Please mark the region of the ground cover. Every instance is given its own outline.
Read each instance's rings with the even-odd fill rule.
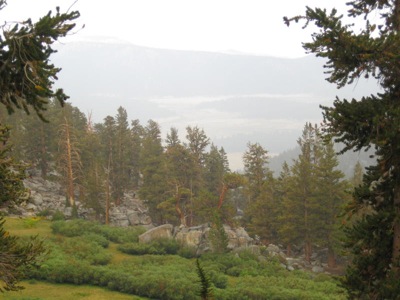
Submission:
[[[138,243],[138,235],[144,230],[140,229],[126,229],[106,226],[81,220],[51,222],[47,220],[39,219],[28,220],[7,218],[5,227],[9,232],[23,237],[37,234],[45,239],[49,254],[45,257],[40,269],[31,271],[27,274],[26,291],[6,294],[7,299],[31,300],[38,299],[54,299],[49,295],[42,296],[38,290],[53,287],[55,291],[66,289],[65,293],[78,293],[82,298],[75,297],[72,299],[88,299],[97,293],[95,286],[102,288],[99,293],[105,289],[143,297],[155,299],[199,299],[200,284],[196,271],[196,262],[192,252],[173,241],[158,241],[150,245],[143,246]],[[238,253],[214,254],[210,253],[201,256],[199,260],[212,284],[214,297],[219,300],[252,299],[346,299],[345,292],[332,277],[324,274],[318,275],[302,271],[287,271],[278,260],[268,256],[266,252],[260,257],[245,251]],[[63,297],[57,299],[69,299]]]

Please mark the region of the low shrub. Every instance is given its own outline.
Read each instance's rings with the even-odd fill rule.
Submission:
[[[84,235],[90,233],[94,233],[101,236],[105,238],[109,241],[117,243],[121,243],[138,242],[138,236],[145,231],[142,227],[129,228],[115,227],[104,225],[95,222],[85,221],[87,220],[75,219],[77,220],[63,221],[57,221],[53,223],[51,227],[54,233],[63,235],[68,237],[72,237]]]
[[[181,246],[178,251],[177,254],[180,256],[188,259],[197,257],[197,249],[195,247],[187,246]]]
[[[87,262],[92,265],[105,265],[109,263],[111,259],[111,254],[107,252],[104,248],[94,241],[87,239],[83,237],[77,237],[66,239],[61,246],[64,252],[78,260],[83,260]]]
[[[173,254],[177,254],[180,248],[179,243],[172,239],[159,239],[153,241],[150,243],[126,243],[118,246],[118,250],[124,253],[134,255],[143,255],[147,254],[158,255]]]
[[[64,215],[61,211],[58,210],[56,211],[52,214],[51,219],[53,221],[60,221],[65,220],[65,216]]]

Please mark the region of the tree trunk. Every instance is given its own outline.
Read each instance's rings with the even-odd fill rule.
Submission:
[[[396,270],[397,275],[400,275],[400,187],[399,183],[397,183],[394,190],[394,199],[393,201],[395,214],[393,226],[393,241],[392,260],[392,264],[394,267],[395,272]]]
[[[292,245],[289,243],[287,246],[287,252],[286,254],[289,258],[292,254]]]
[[[41,168],[41,176],[44,180],[47,176],[47,161],[46,154],[47,156],[47,151],[44,133],[44,125],[42,124],[40,129],[41,131],[41,143],[40,141],[41,147],[41,160],[40,164]]]
[[[335,268],[336,266],[336,256],[334,250],[329,245],[328,250],[328,267],[331,268]]]
[[[312,250],[312,246],[310,241],[306,239],[304,248],[305,252],[305,258],[306,262],[311,263]]]
[[[67,195],[70,206],[72,207],[75,205],[74,192],[74,185],[73,180],[74,182],[73,174],[72,157],[72,153],[70,136],[69,125],[66,119],[65,118],[66,141],[67,158],[66,156],[67,162]]]
[[[218,209],[218,210],[221,209],[222,206],[225,198],[225,195],[228,189],[227,185],[224,182],[222,188],[221,193],[219,198]]]
[[[179,189],[179,185],[177,184],[175,184],[176,191],[175,192],[175,198],[176,202],[175,209],[179,216],[180,221],[181,225],[182,225],[185,227],[187,226],[186,219],[186,218],[180,206],[180,199],[181,197]]]

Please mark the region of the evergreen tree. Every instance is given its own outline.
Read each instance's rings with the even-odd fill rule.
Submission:
[[[248,143],[247,147],[248,147],[247,151],[244,153],[243,157],[245,177],[247,178],[248,182],[246,190],[247,190],[248,200],[250,202],[255,199],[261,194],[263,185],[268,176],[270,172],[267,166],[268,160],[267,150],[264,149],[260,144],[256,143]]]
[[[313,224],[317,229],[316,241],[320,246],[324,246],[328,248],[328,267],[336,267],[336,253],[341,247],[341,240],[343,239],[340,228],[342,222],[340,216],[343,212],[344,206],[349,200],[348,190],[349,186],[348,182],[344,180],[344,175],[341,171],[337,169],[338,163],[338,159],[333,146],[333,142],[329,142],[324,145],[323,154],[317,167],[317,178],[318,182],[317,187],[317,195],[320,208],[318,222]]]
[[[185,147],[179,143],[179,139],[177,139],[177,135],[174,134],[175,130],[171,128],[171,133],[169,136],[174,138],[168,140],[165,154],[167,178],[167,191],[168,197],[164,203],[158,207],[169,208],[174,207],[175,212],[179,218],[180,224],[185,226],[193,224],[193,195],[191,187],[192,181],[196,167],[196,161],[194,155]]]
[[[14,26],[2,26],[0,37],[0,103],[4,105],[10,114],[21,108],[28,113],[31,107],[40,117],[50,98],[56,98],[63,104],[67,97],[62,90],[53,90],[53,80],[57,79],[57,73],[61,70],[50,63],[50,57],[55,51],[51,46],[57,39],[66,35],[76,24],[70,23],[80,15],[75,10],[61,15],[58,8],[55,16],[50,12],[35,23],[30,20],[14,24]],[[17,286],[18,282],[23,276],[23,270],[36,265],[39,255],[45,252],[42,244],[32,240],[28,243],[20,244],[17,238],[9,235],[3,228],[4,221],[0,219],[0,279],[2,283],[0,290],[17,290],[22,287]],[[24,173],[19,164],[14,162],[10,155],[10,149],[7,145],[9,130],[4,124],[0,124],[0,139],[1,143],[0,156],[0,190],[1,204],[20,201],[24,191],[22,181]],[[6,0],[0,0],[0,11],[6,6]]]
[[[204,176],[207,187],[210,192],[215,195],[219,195],[223,187],[223,179],[226,172],[225,167],[226,169],[224,158],[221,154],[220,150],[213,144],[211,144],[210,151],[205,157],[205,172]]]
[[[298,209],[295,202],[290,199],[289,193],[292,188],[293,190],[293,179],[291,171],[288,165],[285,161],[282,166],[282,170],[276,182],[276,186],[275,193],[277,200],[277,215],[278,233],[280,241],[287,247],[287,255],[290,256],[292,255],[292,245],[300,242],[297,233],[297,225],[300,221],[297,213],[293,213],[294,209]]]
[[[161,134],[159,124],[152,120],[149,120],[147,125],[144,129],[143,144],[141,155],[141,162],[142,184],[139,193],[141,199],[145,200],[149,208],[149,212],[153,222],[160,224],[164,224],[164,217],[161,210],[158,207],[165,197],[165,191],[168,189],[164,186],[167,181],[163,148],[161,142]]]
[[[127,113],[125,109],[119,106],[118,112],[115,118],[115,143],[114,148],[115,152],[114,159],[113,177],[114,183],[114,195],[117,206],[121,203],[121,199],[126,191],[131,187],[131,170],[130,161],[133,155],[132,148],[132,139],[131,132],[129,126]]]
[[[59,165],[59,169],[62,175],[62,181],[65,186],[66,192],[67,201],[70,207],[75,207],[75,189],[78,178],[81,177],[82,168],[79,150],[77,144],[77,139],[72,127],[67,118],[64,119],[65,122],[61,125],[59,133],[59,159],[58,163]]]
[[[253,144],[249,143],[248,145],[248,149],[243,156],[245,176],[247,180],[245,187],[248,200],[247,206],[245,210],[245,216],[244,221],[251,235],[256,235],[263,240],[263,242],[269,243],[276,238],[275,228],[274,224],[275,218],[274,184],[274,180],[271,172],[268,167],[268,152],[258,143]]]
[[[400,112],[398,99],[400,95],[400,72],[398,55],[400,47],[400,1],[396,0],[377,1],[356,0],[348,2],[348,15],[361,21],[365,19],[365,28],[356,32],[351,25],[343,24],[342,15],[338,15],[335,9],[330,13],[320,8],[312,9],[308,7],[304,16],[299,16],[290,20],[285,18],[288,25],[291,20],[297,21],[304,19],[307,25],[313,22],[320,30],[313,34],[313,41],[304,44],[306,51],[328,59],[326,64],[328,81],[342,87],[355,81],[362,76],[376,78],[382,89],[382,93],[365,97],[358,100],[335,99],[332,107],[323,107],[325,134],[344,144],[343,152],[351,149],[356,151],[374,146],[378,157],[377,168],[370,168],[364,182],[364,186],[357,189],[355,193],[355,203],[352,207],[356,210],[362,209],[367,198],[375,213],[365,215],[347,230],[348,246],[355,257],[347,272],[345,284],[353,298],[395,299],[400,293],[400,150],[398,125],[400,117]]]
[[[283,219],[285,226],[290,226],[294,232],[287,232],[291,241],[300,241],[304,243],[304,251],[306,261],[310,262],[312,253],[312,245],[317,235],[317,229],[320,223],[323,222],[319,216],[321,203],[318,200],[316,190],[318,185],[317,176],[317,169],[318,163],[321,157],[321,142],[317,137],[319,133],[317,129],[309,123],[306,123],[301,137],[298,141],[301,151],[300,155],[295,161],[291,169],[292,175],[287,196],[285,203],[286,207],[285,215]],[[287,224],[290,222],[297,225],[295,227]]]
[[[138,189],[140,184],[140,160],[142,145],[142,140],[144,132],[143,126],[140,125],[140,121],[136,119],[131,122],[131,139],[132,137],[131,147],[132,147],[130,163],[131,169],[131,177],[132,185],[133,189]]]

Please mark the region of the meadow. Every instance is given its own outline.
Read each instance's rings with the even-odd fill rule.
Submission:
[[[0,295],[1,299],[26,300],[76,299],[200,299],[199,293],[201,286],[197,273],[195,249],[184,247],[173,240],[161,240],[148,244],[138,244],[138,237],[144,230],[140,228],[123,228],[107,226],[92,222],[80,220],[64,221],[50,221],[39,218],[22,219],[8,218],[4,227],[12,234],[19,236],[23,239],[31,235],[37,235],[44,240],[48,252],[42,259],[41,268],[27,271],[26,278],[22,283],[25,289],[18,292],[8,292]],[[236,253],[215,254],[209,253],[201,255],[198,259],[211,282],[214,299],[230,300],[241,299],[346,299],[346,292],[338,285],[338,280],[327,274],[315,274],[302,270],[287,271],[276,258],[270,257],[266,251],[259,257],[247,251]]]

